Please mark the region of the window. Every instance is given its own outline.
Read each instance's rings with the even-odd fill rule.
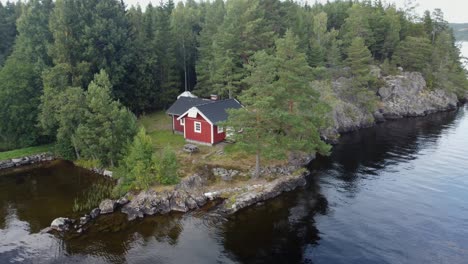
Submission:
[[[184,126],[185,124],[185,119],[183,118],[184,119],[180,119],[180,125]]]
[[[202,129],[201,128],[201,122],[194,122],[194,132],[199,133],[201,133]]]
[[[218,134],[223,133],[223,127],[222,126],[218,126],[217,128],[217,132]]]

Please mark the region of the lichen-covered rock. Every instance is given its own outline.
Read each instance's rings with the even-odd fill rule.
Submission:
[[[221,168],[213,168],[212,171],[214,176],[219,178],[224,181],[232,181],[234,177],[240,175],[240,172],[236,170]]]
[[[184,179],[177,185],[176,185],[175,189],[188,190],[190,190],[202,187],[202,186],[206,185],[206,184],[208,180],[206,175],[194,174]]]
[[[264,184],[245,189],[240,189],[233,190],[231,196],[225,200],[222,206],[222,211],[228,214],[232,214],[243,208],[245,208],[255,204],[275,197],[279,195],[284,192],[290,191],[295,189],[306,184],[305,174],[298,175],[293,175],[281,177],[271,182]],[[208,193],[204,194],[213,199],[217,196],[224,194],[218,193],[214,194],[212,193]]]
[[[128,203],[130,202],[126,197],[123,197],[119,198],[116,202],[117,206],[119,207],[123,206]]]
[[[80,218],[79,223],[81,226],[85,225],[91,220],[91,216],[87,214],[85,216],[81,217]]]
[[[95,208],[91,210],[90,215],[91,219],[96,219],[100,214],[100,210],[99,208]]]
[[[113,213],[117,206],[117,204],[115,200],[106,199],[101,202],[99,206],[100,212],[100,214],[106,214]]]
[[[440,89],[436,89],[431,91],[426,88],[426,83],[421,73],[415,72],[405,72],[400,75],[394,76],[388,76],[384,78],[386,84],[377,91],[382,101],[382,105],[381,109],[383,116],[387,119],[395,119],[405,117],[412,117],[421,116],[440,111],[445,111],[457,108],[458,100],[456,95]]]
[[[69,230],[73,222],[71,219],[63,217],[60,217],[53,220],[50,226],[53,230],[57,230],[57,231],[61,232]]]

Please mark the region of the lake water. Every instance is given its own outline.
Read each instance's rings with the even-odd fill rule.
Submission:
[[[40,168],[15,171],[6,175],[0,175],[0,263],[246,263],[468,263],[468,107],[456,111],[431,115],[427,117],[401,120],[390,122],[343,136],[330,157],[317,159],[310,165],[313,172],[305,188],[286,194],[258,206],[246,209],[228,218],[215,214],[208,209],[185,214],[174,214],[152,217],[129,223],[123,214],[102,217],[84,236],[64,239],[40,232],[56,217],[78,215],[72,210],[75,199],[101,179],[97,176],[63,161]],[[468,57],[468,42],[462,44],[462,52]]]
[[[468,57],[468,42],[459,42],[460,44],[460,48],[462,56],[467,57]],[[464,63],[466,69],[468,70],[468,60],[464,60],[465,65]]]
[[[55,217],[71,213],[72,197],[80,193],[75,186],[85,186],[96,179],[89,175],[66,164],[0,176],[0,263],[360,263],[468,263],[468,107],[463,107],[457,111],[386,123],[343,136],[330,157],[317,159],[310,165],[313,172],[305,188],[286,194],[260,205],[247,209],[227,218],[217,215],[208,209],[184,215],[178,214],[152,217],[130,223],[120,214],[101,218],[86,235],[77,238],[65,239],[38,232]]]

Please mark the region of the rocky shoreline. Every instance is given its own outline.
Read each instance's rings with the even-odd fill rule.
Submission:
[[[91,222],[102,214],[110,214],[118,211],[126,214],[129,221],[157,214],[166,214],[170,212],[186,212],[203,207],[210,201],[216,200],[220,202],[216,209],[223,214],[233,214],[241,209],[275,197],[284,192],[290,191],[305,185],[307,172],[304,168],[314,157],[300,156],[290,157],[286,166],[264,168],[262,174],[267,176],[260,179],[249,179],[251,172],[245,172],[219,167],[207,168],[203,171],[185,178],[174,188],[159,191],[153,190],[143,191],[136,194],[129,194],[117,200],[108,199],[101,202],[99,207],[78,219],[58,218],[53,221],[49,230],[83,232]],[[340,97],[341,90],[346,89],[349,79],[341,78],[333,82],[333,89],[340,103],[334,106],[332,112],[333,126],[322,133],[323,138],[329,142],[335,142],[339,134],[345,133],[372,126],[378,123],[402,118],[423,116],[437,112],[453,110],[461,104],[456,95],[440,89],[429,90],[421,73],[415,72],[401,72],[397,75],[382,77],[377,71],[378,78],[383,81],[383,85],[377,92],[379,106],[376,112],[370,113],[348,102]],[[0,161],[0,169],[15,167],[53,160],[53,155],[44,153],[23,158],[4,161]],[[97,173],[112,178],[112,171],[92,169]],[[468,100],[468,92],[464,100]]]
[[[37,154],[29,156],[18,158],[16,158],[0,161],[0,170],[8,169],[18,167],[30,165],[55,160],[55,158],[52,154],[48,153],[40,153],[42,154]]]
[[[92,222],[101,215],[119,212],[126,214],[129,222],[141,218],[158,214],[166,214],[172,212],[187,212],[201,208],[211,201],[215,200],[220,202],[217,208],[218,212],[227,215],[232,214],[241,209],[275,197],[284,192],[293,190],[306,184],[307,170],[303,169],[314,157],[304,157],[300,158],[294,157],[287,166],[263,168],[263,173],[268,173],[268,178],[252,180],[239,180],[235,186],[221,188],[212,182],[230,182],[237,177],[244,177],[242,172],[218,167],[207,170],[203,173],[195,174],[184,179],[172,189],[161,191],[150,190],[141,192],[133,196],[129,194],[117,200],[106,199],[96,208],[89,213],[77,219],[72,219],[60,217],[52,221],[50,228],[45,229],[44,232],[71,232],[80,234],[86,230]]]
[[[362,109],[353,104],[349,103],[342,95],[344,90],[349,89],[348,85],[352,79],[342,77],[332,82],[332,88],[338,102],[333,108],[332,113],[333,126],[321,132],[323,138],[330,143],[335,143],[340,134],[355,131],[359,129],[370,127],[382,122],[409,117],[421,117],[433,113],[454,110],[461,104],[468,101],[468,94],[459,101],[456,95],[445,91],[441,89],[428,90],[426,82],[421,73],[417,72],[404,72],[401,68],[399,74],[381,77],[380,70],[377,66],[373,71],[375,75],[384,84],[377,90],[378,108],[374,113],[369,113],[366,109]]]

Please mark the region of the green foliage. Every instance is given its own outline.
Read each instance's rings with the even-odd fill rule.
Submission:
[[[86,168],[91,170],[92,169],[98,168],[102,168],[102,165],[100,161],[98,160],[80,159],[78,159],[74,161],[74,163],[75,165],[82,168]]]
[[[77,128],[72,140],[79,154],[78,157],[88,158],[100,160],[105,165],[109,165],[114,166],[121,156],[123,148],[135,134],[136,122],[136,118],[128,110],[121,106],[119,102],[113,101],[110,94],[111,90],[111,85],[107,74],[103,69],[100,73],[95,75],[95,79],[90,84],[86,93],[86,108],[84,112],[82,121]]]
[[[13,148],[28,146],[43,142],[40,138],[40,132],[36,125],[38,114],[39,99],[42,93],[42,85],[41,76],[42,72],[49,62],[48,57],[45,51],[47,45],[50,40],[50,34],[48,34],[48,15],[52,9],[52,1],[36,1],[29,2],[22,7],[23,12],[18,21],[18,36],[15,43],[13,53],[7,60],[3,68],[0,68],[0,120],[0,144]],[[9,40],[7,36],[1,37],[2,32],[6,34],[8,30],[8,25],[2,25],[1,20],[8,20],[13,18],[4,13],[5,17],[0,16],[0,35],[1,43],[6,45]],[[13,12],[18,6],[8,3],[6,9],[0,5],[0,13],[9,12]],[[2,63],[2,47],[0,47],[0,66]]]
[[[11,148],[56,141],[56,151],[63,157],[72,159],[78,157],[99,159],[105,164],[112,164],[121,158],[122,147],[136,131],[134,117],[122,104],[138,115],[144,115],[146,111],[166,109],[183,89],[192,90],[203,96],[216,93],[223,97],[237,97],[253,87],[251,77],[256,60],[274,64],[274,71],[262,73],[266,80],[275,77],[267,86],[278,94],[290,92],[275,83],[306,88],[294,78],[284,78],[300,73],[304,79],[328,82],[340,77],[348,76],[344,66],[350,66],[353,80],[347,88],[346,102],[371,111],[375,105],[375,90],[381,83],[366,74],[369,64],[382,65],[384,74],[395,74],[395,66],[402,66],[405,70],[422,72],[430,89],[440,89],[457,94],[461,99],[467,90],[466,72],[460,62],[460,52],[456,46],[452,31],[439,8],[417,17],[412,4],[399,11],[394,5],[375,1],[328,1],[324,4],[302,5],[291,1],[269,0],[186,1],[175,6],[172,0],[154,6],[126,8],[121,0],[30,0],[23,2],[0,4],[0,147]],[[294,46],[297,52],[305,55],[308,70],[287,70],[276,65],[290,65],[289,57],[282,58],[275,50],[275,39],[284,38],[288,29],[297,36]],[[105,92],[87,91],[95,74],[104,69],[108,74]],[[161,147],[169,136],[161,132],[157,145]],[[92,96],[103,105],[89,103]],[[314,105],[316,100],[305,97]],[[353,43],[359,37],[361,43]],[[150,131],[152,136],[159,131]]]
[[[370,86],[375,80],[370,74],[370,64],[372,60],[371,54],[368,48],[366,47],[363,39],[359,37],[353,39],[352,43],[347,50],[347,56],[346,62],[350,69],[353,78],[350,86],[346,93],[346,96],[350,102],[354,103],[370,112],[372,112],[376,106],[377,98],[370,88]]]
[[[145,129],[142,127],[134,138],[132,143],[128,148],[126,155],[117,169],[116,174],[120,182],[115,191],[120,194],[124,194],[131,189],[146,189],[156,182],[156,177],[154,177],[153,158],[153,148],[151,138],[146,133]]]
[[[122,195],[132,189],[141,190],[145,190],[156,184],[175,184],[178,180],[177,173],[178,165],[175,153],[166,148],[158,155],[153,153],[153,144],[150,136],[147,135],[145,129],[142,127],[134,138],[132,144],[128,147],[126,155],[123,159],[116,171],[116,175],[119,179],[119,185],[115,187],[114,193],[117,195]]]
[[[15,3],[17,2],[8,1],[5,6],[0,1],[0,40],[1,38],[0,45],[0,67],[3,65],[7,58],[12,52],[16,34],[17,34],[16,25],[15,21],[19,18],[22,2]]]
[[[165,148],[160,154],[159,156],[153,156],[157,159],[154,161],[157,178],[157,182],[164,185],[168,185],[175,184],[179,182],[177,171],[179,166],[175,152],[169,148]]]
[[[16,53],[7,60],[6,64],[0,71],[0,142],[8,143],[8,148],[13,148],[29,146],[35,144],[39,136],[39,132],[36,126],[36,120],[37,118],[40,92],[40,79],[38,79],[38,70],[32,63],[28,63],[21,54]]]
[[[243,92],[241,99],[246,108],[229,111],[229,119],[225,126],[232,127],[236,131],[242,130],[242,133],[235,133],[236,142],[242,150],[257,155],[256,174],[258,177],[260,156],[267,158],[280,158],[285,156],[288,151],[299,151],[318,152],[322,154],[328,153],[330,147],[320,140],[319,129],[327,125],[327,121],[324,117],[329,108],[318,100],[319,94],[310,86],[310,68],[307,63],[305,54],[298,51],[298,41],[291,31],[288,31],[283,39],[277,40],[275,54],[269,55],[263,51],[256,53],[249,67],[250,76],[244,80],[249,85],[249,89]]]
[[[430,41],[426,38],[416,37],[408,37],[400,43],[397,48],[396,53],[394,57],[395,62],[400,65],[406,70],[413,71],[423,71],[427,68],[430,63],[431,47]]]

